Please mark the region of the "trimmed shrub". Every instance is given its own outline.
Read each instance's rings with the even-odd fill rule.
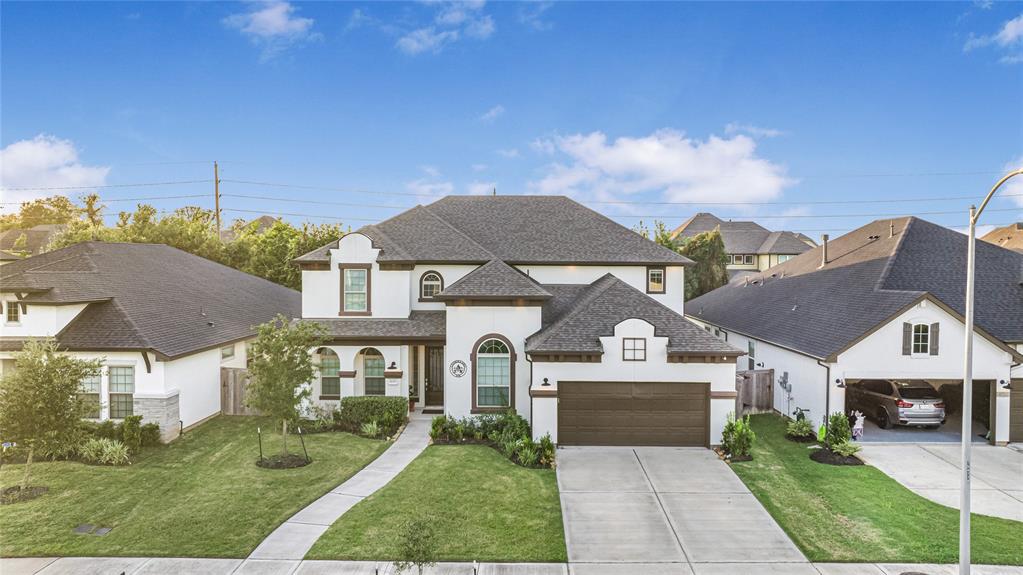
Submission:
[[[408,400],[402,397],[362,396],[360,397],[348,397],[342,398],[337,418],[341,429],[354,433],[360,433],[363,424],[375,421],[379,424],[382,434],[392,436],[406,419],[408,410]]]
[[[377,438],[380,434],[380,427],[376,421],[373,421],[362,424],[360,430],[362,435],[372,438]]]
[[[827,429],[825,433],[824,442],[828,448],[834,450],[835,446],[851,441],[851,431],[848,418],[843,412],[835,412],[829,416]]]
[[[787,426],[786,435],[791,438],[802,440],[809,439],[813,439],[815,435],[812,422],[803,418],[802,420],[798,420],[790,421]]]
[[[84,442],[79,448],[79,455],[82,460],[88,463],[104,465],[126,465],[130,463],[130,453],[128,447],[120,441],[103,438],[91,438]]]
[[[726,424],[722,432],[722,449],[730,458],[734,459],[738,458],[745,459],[751,457],[751,452],[756,436],[749,422],[749,416],[738,419],[735,418],[734,413],[729,413]]]
[[[831,446],[831,450],[836,453],[845,457],[851,457],[860,451],[861,447],[850,441],[844,442]]]
[[[138,453],[142,445],[141,428],[142,415],[132,415],[125,418],[121,428],[122,434],[122,441],[131,453]]]
[[[433,419],[431,425],[430,436],[435,443],[472,443],[490,445],[514,462],[527,467],[553,467],[555,459],[555,447],[549,435],[542,438],[539,443],[533,441],[528,422],[513,410],[498,414],[487,414],[457,419],[452,417],[438,416]]]
[[[153,447],[161,444],[161,431],[158,423],[148,423],[141,426],[141,445],[144,447]]]

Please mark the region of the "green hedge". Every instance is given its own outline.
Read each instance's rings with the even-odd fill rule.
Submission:
[[[342,398],[339,409],[336,415],[340,429],[354,433],[360,433],[363,424],[372,422],[376,422],[380,427],[383,434],[389,436],[393,435],[406,420],[408,412],[408,400],[402,397],[362,396],[360,397],[348,397]]]

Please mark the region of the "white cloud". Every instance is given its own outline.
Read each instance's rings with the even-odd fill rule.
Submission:
[[[472,195],[482,195],[491,194],[496,187],[497,183],[495,182],[473,181],[467,187],[468,193]]]
[[[538,153],[546,155],[553,155],[556,150],[555,142],[549,138],[536,138],[530,145],[531,148]]]
[[[419,167],[427,176],[435,178],[440,176],[441,174],[440,170],[434,166],[428,165],[424,165]]]
[[[488,165],[484,164],[476,163],[478,164],[473,164],[471,167],[472,171],[477,172],[482,172],[487,170],[488,169]]]
[[[478,119],[485,123],[490,123],[494,122],[497,118],[501,117],[506,111],[503,105],[498,104],[494,106],[481,115]]]
[[[429,5],[434,6],[436,11],[430,24],[418,27],[401,35],[396,42],[397,48],[409,55],[416,55],[424,53],[440,53],[447,46],[463,38],[482,40],[489,38],[496,30],[495,20],[489,15],[484,13],[485,2],[477,0],[454,2],[430,2]]]
[[[446,181],[436,181],[425,178],[421,178],[406,183],[406,189],[417,194],[430,197],[448,195],[452,193],[454,189],[453,183]]]
[[[605,134],[597,132],[552,138],[551,142],[561,160],[549,165],[545,176],[529,185],[540,193],[577,195],[584,194],[603,199],[613,199],[644,192],[658,192],[668,201],[760,201],[775,198],[796,182],[787,176],[786,168],[756,155],[756,140],[746,135],[736,135],[730,138],[712,136],[704,141],[692,139],[675,130],[663,129],[643,137],[622,137],[610,142]]]
[[[543,14],[553,6],[553,2],[538,1],[534,2],[527,2],[520,4],[518,15],[519,22],[524,25],[538,31],[546,31],[553,28],[553,23],[543,19]]]
[[[249,38],[253,43],[262,47],[261,61],[270,60],[294,44],[323,38],[320,34],[312,31],[314,22],[312,18],[299,17],[295,15],[296,9],[290,2],[279,0],[268,0],[263,2],[252,3],[250,11],[228,15],[222,21],[226,27],[237,30]]]
[[[104,185],[110,168],[102,166],[86,166],[81,163],[78,150],[72,141],[49,135],[41,134],[32,139],[17,141],[0,150],[0,188],[5,202],[21,202],[65,192],[57,190],[18,190],[22,188],[89,187]]]
[[[764,128],[749,124],[744,124],[733,122],[725,126],[725,135],[745,134],[755,138],[773,138],[786,134],[783,131],[771,128]]]
[[[1006,64],[1014,64],[1023,62],[1023,52],[1018,51],[1023,44],[1023,13],[1016,17],[1005,22],[997,33],[984,36],[971,36],[964,45],[964,51],[968,52],[978,48],[996,46],[1001,49],[1011,51],[1000,58],[1000,62]]]
[[[520,151],[516,148],[508,148],[506,149],[499,149],[495,151],[498,155],[507,158],[516,158],[520,156]]]

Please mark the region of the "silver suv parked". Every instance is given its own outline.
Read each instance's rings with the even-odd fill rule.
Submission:
[[[924,381],[869,380],[848,383],[846,390],[846,408],[849,413],[858,409],[867,417],[875,420],[881,429],[887,429],[895,425],[917,426],[937,428],[945,422],[945,404],[935,388]]]

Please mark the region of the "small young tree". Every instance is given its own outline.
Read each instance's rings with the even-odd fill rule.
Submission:
[[[427,520],[421,517],[417,517],[408,520],[402,524],[399,534],[400,538],[400,552],[401,560],[394,563],[398,574],[416,567],[418,575],[423,574],[425,568],[432,566],[436,563],[436,552],[434,542],[435,535],[432,524]]]
[[[278,315],[274,320],[258,326],[258,335],[250,350],[249,382],[246,392],[246,404],[280,422],[282,434],[282,457],[288,454],[287,442],[288,424],[299,417],[298,409],[301,403],[310,393],[310,389],[304,385],[312,380],[315,372],[310,351],[323,340],[323,328],[317,324],[303,322],[291,323],[283,315]]]
[[[27,488],[34,455],[39,452],[65,451],[78,440],[81,420],[90,408],[78,394],[83,380],[99,373],[101,360],[80,360],[58,351],[54,340],[35,340],[26,342],[22,351],[15,355],[16,369],[0,378],[0,436],[5,441],[12,441],[27,449],[27,459],[20,486],[22,490]]]
[[[692,260],[697,264],[685,270],[685,299],[688,301],[724,285],[728,283],[727,266],[727,253],[719,231],[707,231],[685,239],[681,244],[679,252]]]

